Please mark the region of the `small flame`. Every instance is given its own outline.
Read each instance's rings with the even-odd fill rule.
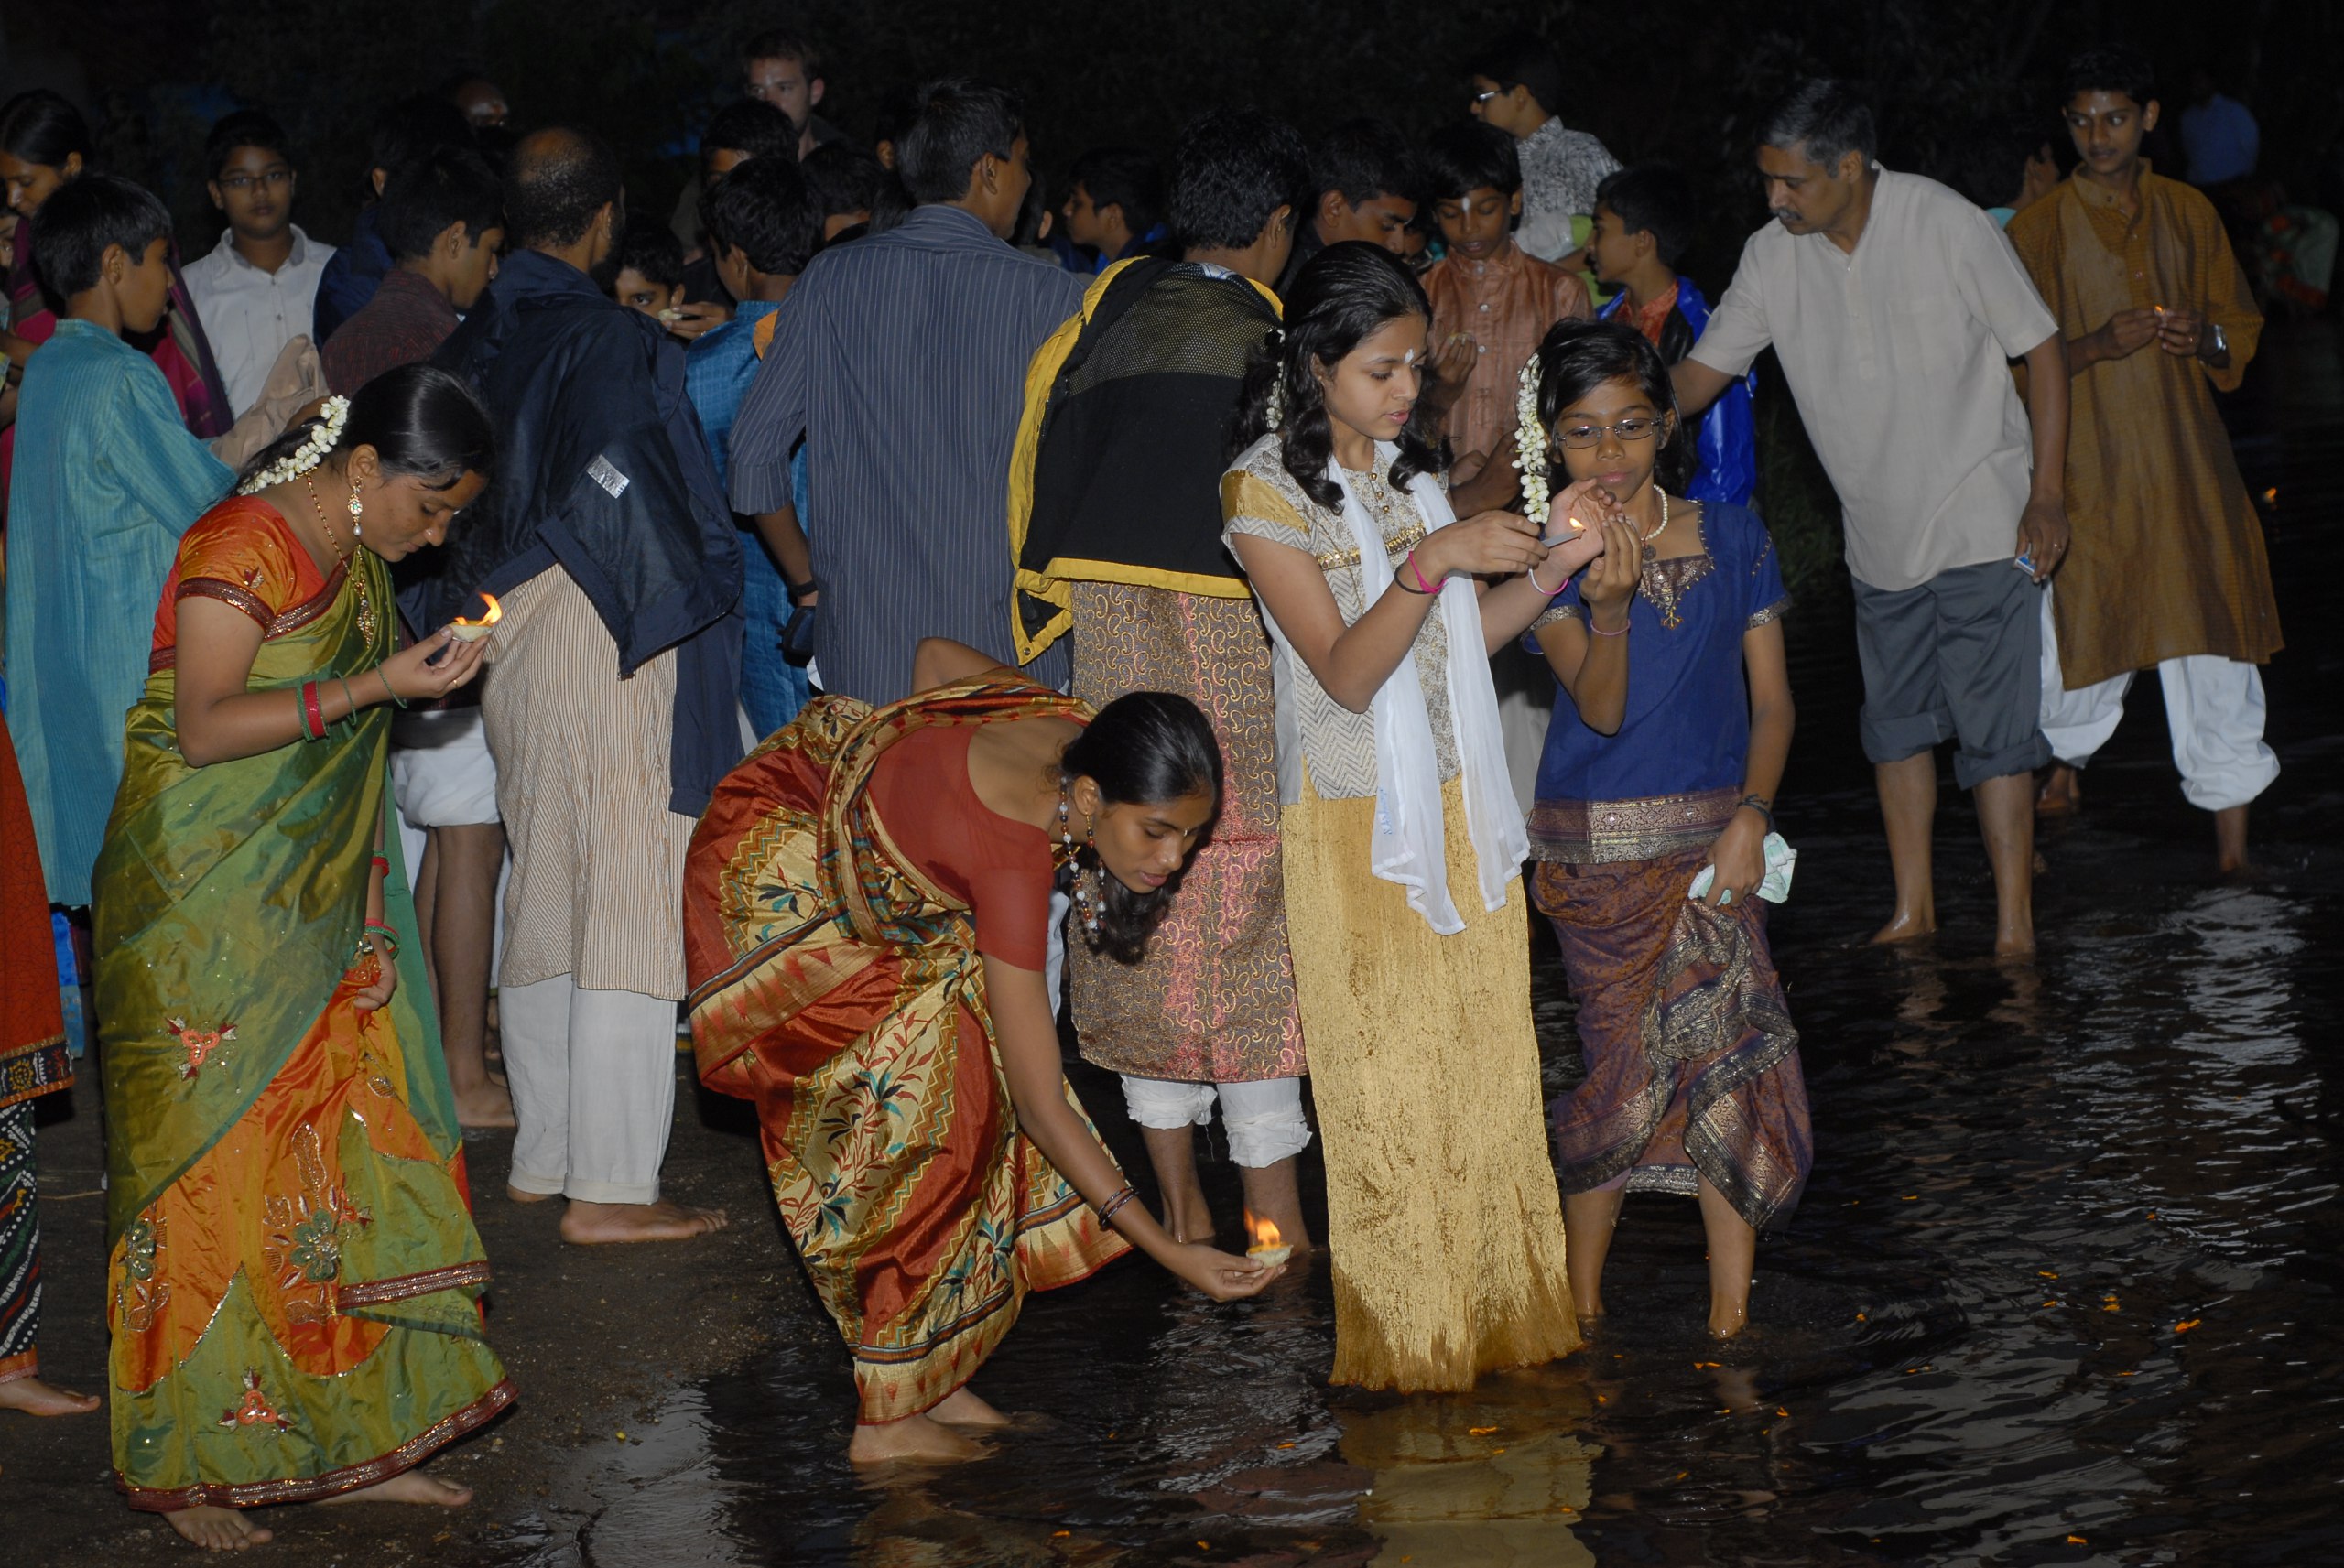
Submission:
[[[494,595],[483,593],[478,596],[487,604],[487,613],[477,621],[458,617],[455,624],[492,626],[501,621],[502,615],[501,604]]]
[[[1250,1238],[1249,1251],[1264,1250],[1279,1247],[1282,1243],[1281,1232],[1274,1220],[1255,1217],[1249,1209],[1244,1212],[1243,1221]]]

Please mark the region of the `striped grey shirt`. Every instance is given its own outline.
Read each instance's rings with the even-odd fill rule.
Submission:
[[[731,433],[730,500],[743,514],[775,511],[790,498],[789,452],[802,432],[808,451],[813,565],[826,585],[816,622],[815,654],[824,689],[882,704],[909,695],[914,648],[921,636],[950,636],[1014,664],[1006,481],[1029,361],[1040,343],[1081,305],[1082,279],[1017,252],[957,206],[920,206],[897,229],[818,254],[776,314],[773,341]],[[1067,656],[1060,645],[1026,667],[1034,680],[1062,687]]]

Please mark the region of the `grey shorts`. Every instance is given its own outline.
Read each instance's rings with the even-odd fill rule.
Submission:
[[[1866,697],[1860,720],[1863,749],[1875,764],[1900,761],[1958,739],[1954,770],[1959,785],[1967,790],[1988,779],[2033,771],[2050,761],[2050,749],[2040,730],[2040,587],[2005,560],[1946,570],[1913,589],[1889,591],[1854,581],[1857,640]]]

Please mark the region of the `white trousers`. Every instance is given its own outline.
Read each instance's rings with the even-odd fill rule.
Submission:
[[[2187,800],[2202,810],[2218,811],[2248,804],[2271,785],[2281,769],[2274,753],[2263,739],[2267,704],[2256,665],[2213,655],[2192,655],[2163,661],[2157,665],[2176,762]],[[2117,730],[2133,674],[2129,673],[2073,691],[2063,688],[2050,593],[2043,595],[2043,696],[2040,724],[2057,761],[2081,769]]]
[[[1291,1077],[1221,1085],[1145,1078],[1125,1075],[1121,1078],[1131,1119],[1144,1128],[1171,1130],[1209,1123],[1217,1090],[1233,1162],[1243,1167],[1259,1169],[1301,1152],[1312,1137],[1301,1108],[1300,1078]]]
[[[677,1070],[676,1002],[635,992],[578,988],[567,974],[527,985],[502,987],[500,994],[502,1047],[517,1123],[509,1184],[520,1191],[601,1203],[652,1203],[659,1196],[658,1174],[671,1131]]]

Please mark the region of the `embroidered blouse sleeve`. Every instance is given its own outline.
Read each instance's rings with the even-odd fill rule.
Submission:
[[[248,514],[213,514],[191,526],[179,543],[175,573],[174,604],[192,597],[210,597],[244,612],[265,630],[298,600],[298,569],[287,541]]]
[[[1783,616],[1789,608],[1792,600],[1782,577],[1779,559],[1766,528],[1754,513],[1738,509],[1748,531],[1744,552],[1748,564],[1741,574],[1745,611],[1745,630],[1753,630]]]

